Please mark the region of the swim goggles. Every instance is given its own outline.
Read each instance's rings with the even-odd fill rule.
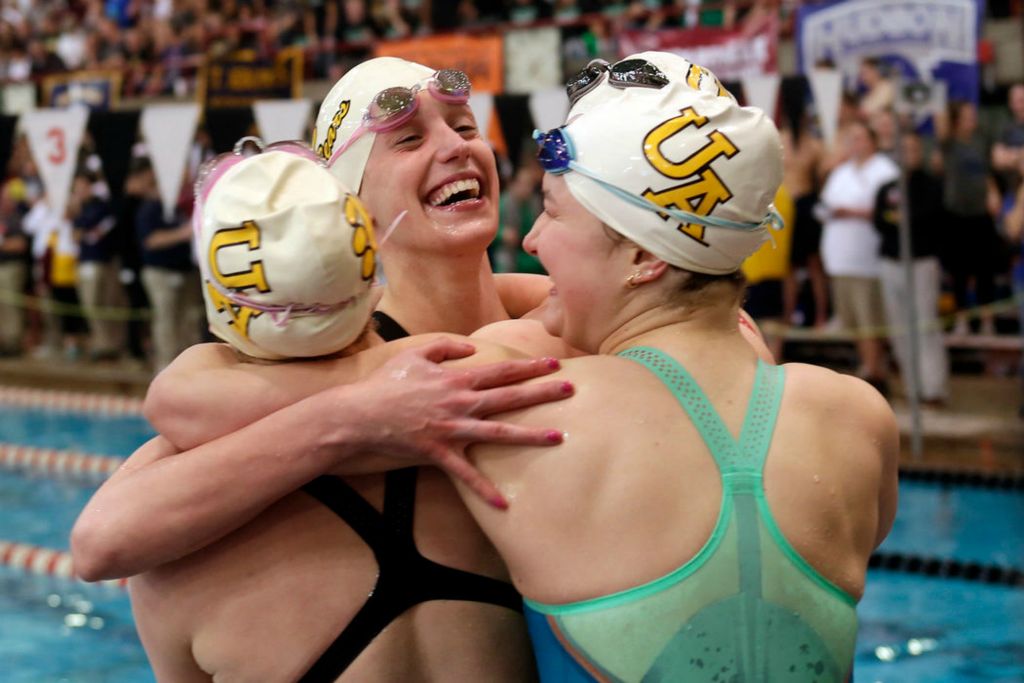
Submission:
[[[699,215],[672,207],[662,206],[622,188],[602,178],[597,174],[580,165],[576,160],[576,153],[572,139],[567,130],[561,127],[545,132],[534,130],[533,137],[539,146],[537,158],[544,171],[553,175],[560,175],[573,171],[587,177],[615,196],[639,208],[653,212],[663,216],[667,215],[685,224],[694,223],[710,227],[747,231],[751,231],[767,227],[781,229],[783,225],[782,217],[772,208],[761,222],[741,222],[708,215]]]
[[[380,133],[396,129],[410,120],[418,108],[417,94],[425,89],[434,97],[440,101],[451,104],[463,105],[468,102],[471,89],[469,77],[463,71],[452,69],[445,69],[436,72],[430,77],[410,87],[400,86],[388,88],[377,93],[363,112],[362,121],[352,134],[331,156],[328,164],[332,164],[363,135],[368,132]]]
[[[203,207],[214,185],[228,170],[244,160],[257,154],[279,151],[297,155],[308,159],[325,168],[326,164],[319,156],[302,142],[294,141],[278,142],[266,146],[259,137],[247,136],[236,142],[232,152],[225,153],[207,161],[199,169],[194,187],[195,197],[192,220],[196,248],[201,250],[202,240]],[[355,302],[360,296],[354,296],[333,304],[305,303],[270,304],[258,301],[225,287],[207,272],[209,267],[205,255],[200,253],[196,255],[205,282],[232,304],[267,313],[276,326],[283,327],[293,315],[320,315],[343,309]],[[378,250],[408,212],[403,210],[382,234],[378,242]],[[385,284],[379,257],[374,270],[375,276],[372,286],[381,286]]]
[[[594,89],[601,81],[603,76],[607,73],[609,85],[619,89],[634,87],[657,89],[663,88],[669,84],[669,79],[657,66],[646,60],[638,58],[630,58],[611,64],[601,59],[595,59],[569,79],[566,84],[566,91],[570,101],[570,107],[575,105],[582,97]]]

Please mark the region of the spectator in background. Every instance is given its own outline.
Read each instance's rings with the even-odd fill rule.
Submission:
[[[1018,308],[1018,313],[1021,324],[1021,335],[1024,336],[1024,184],[1020,184],[1017,189],[1005,218],[1005,229],[1007,237],[1011,242],[1014,255],[1013,276],[1013,286]],[[1019,413],[1020,417],[1024,419],[1024,393],[1022,397]],[[1021,159],[1018,172],[1024,175],[1024,159]],[[1024,382],[1024,363],[1019,370]]]
[[[785,117],[780,133],[783,147],[783,186],[793,202],[793,220],[788,224],[792,238],[788,272],[783,279],[782,292],[782,318],[785,324],[794,324],[800,290],[799,277],[804,270],[810,282],[813,301],[813,324],[817,327],[825,326],[828,316],[828,283],[822,266],[820,250],[822,227],[814,213],[821,181],[821,168],[825,154],[824,144],[810,128],[810,120],[802,110]]]
[[[897,179],[885,184],[878,192],[875,208],[874,223],[881,236],[880,255],[880,274],[890,341],[900,368],[904,385],[909,395],[911,377],[910,370],[911,354],[908,330],[908,307],[914,306],[919,330],[920,398],[924,406],[943,407],[948,397],[949,363],[938,316],[941,275],[939,259],[940,228],[944,223],[945,215],[941,204],[942,184],[925,170],[923,144],[921,139],[915,132],[902,135],[902,161],[907,177],[908,200],[905,207],[909,212],[913,265],[914,299],[910,298],[903,264],[900,260],[900,189]]]
[[[879,152],[885,155],[895,162],[897,161],[897,121],[895,112],[891,109],[886,109],[874,113],[868,123],[876,135]]]
[[[19,189],[24,193],[24,184],[17,178],[6,182],[0,192],[0,358],[21,355],[25,325],[25,315],[20,299],[24,292],[28,270],[29,242],[22,228],[22,212],[18,200]]]
[[[140,194],[142,198],[136,215],[135,226],[141,252],[141,279],[151,305],[152,315],[151,326],[154,364],[157,371],[163,370],[182,350],[200,341],[199,321],[202,316],[200,279],[193,263],[191,246],[192,228],[188,217],[179,215],[172,220],[166,219],[158,191],[154,171],[150,163],[143,163],[137,168]]]
[[[41,311],[43,322],[43,340],[37,354],[45,359],[62,355],[69,360],[74,360],[78,357],[85,328],[75,287],[78,250],[69,219],[52,208],[43,193],[24,217],[23,226],[26,233],[32,235],[34,293],[42,300]]]
[[[971,305],[969,290],[974,287],[974,304],[980,307],[981,334],[995,334],[993,312],[987,307],[995,300],[995,274],[1006,270],[1005,245],[996,231],[994,219],[1000,214],[1001,201],[989,164],[989,141],[979,127],[976,106],[968,101],[953,104],[951,120],[936,116],[936,127],[941,146],[944,177],[944,205],[950,216],[944,261],[953,281],[953,289],[958,311],[954,334],[966,334],[970,331],[967,310]]]
[[[1024,164],[1024,83],[1017,83],[1010,88],[1008,94],[1008,105],[1011,116],[1010,120],[1004,124],[992,149],[991,162],[999,180],[1006,206],[1016,204],[1017,191],[1022,179],[1021,169]]]
[[[79,249],[77,280],[77,293],[85,312],[89,330],[89,359],[94,360],[113,360],[118,358],[124,345],[123,323],[113,317],[109,309],[123,306],[123,293],[119,278],[119,265],[117,261],[114,229],[116,221],[109,202],[95,186],[96,182],[88,171],[82,170],[74,177],[69,205],[69,212]]]
[[[821,193],[822,219],[824,225],[821,252],[825,272],[832,278],[832,299],[835,311],[844,330],[855,334],[860,365],[856,373],[884,394],[887,387],[887,366],[882,339],[885,323],[879,278],[879,237],[873,225],[875,202],[879,188],[899,176],[898,168],[890,159],[878,152],[873,133],[865,123],[857,122],[848,125],[845,134],[850,158],[835,168],[828,178]]]
[[[860,100],[860,110],[862,115],[869,119],[879,112],[891,109],[895,103],[895,89],[892,83],[885,75],[883,71],[884,64],[879,58],[868,58],[862,61],[858,74],[860,83],[864,90],[863,94]]]
[[[497,272],[539,273],[545,272],[538,259],[524,250],[522,246],[522,241],[543,209],[540,191],[540,183],[544,172],[533,158],[521,164],[511,181],[505,185],[499,200],[499,230],[489,250],[493,269]]]

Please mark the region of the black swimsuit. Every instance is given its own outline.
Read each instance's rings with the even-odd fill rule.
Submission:
[[[300,680],[305,683],[333,682],[392,621],[414,605],[431,600],[462,600],[498,605],[522,612],[522,599],[510,583],[445,566],[425,558],[416,548],[413,531],[417,468],[407,468],[386,474],[383,512],[379,512],[344,481],[336,477],[322,475],[301,489],[338,514],[370,547],[378,563],[379,573],[373,592],[357,614]],[[376,312],[374,317],[378,324],[378,333],[389,341],[409,335],[398,323],[384,313]]]

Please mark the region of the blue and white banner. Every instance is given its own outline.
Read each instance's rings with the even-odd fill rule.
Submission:
[[[948,99],[976,101],[978,97],[979,75],[977,60],[978,41],[985,0],[847,0],[823,4],[801,6],[797,13],[796,38],[799,70],[806,75],[824,62],[832,63],[843,75],[848,87],[855,84],[860,61],[868,57],[877,57],[900,69],[905,80],[932,83],[936,81],[946,82]]]

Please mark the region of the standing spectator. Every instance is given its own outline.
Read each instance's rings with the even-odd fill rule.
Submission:
[[[141,248],[142,282],[152,308],[152,335],[154,362],[157,371],[163,369],[185,348],[199,341],[200,296],[199,277],[193,264],[191,246],[192,228],[189,220],[180,216],[171,221],[165,219],[152,166],[147,163],[139,169],[142,200],[136,216],[136,231]]]
[[[864,90],[860,103],[860,110],[862,115],[869,119],[877,113],[892,108],[895,103],[895,89],[892,83],[883,72],[883,62],[877,58],[868,58],[862,61],[859,71],[859,80]]]
[[[818,190],[820,186],[820,171],[825,155],[824,144],[810,128],[810,119],[801,111],[786,117],[786,122],[780,131],[783,148],[783,185],[794,204],[794,217],[791,227],[790,267],[782,284],[782,318],[785,324],[793,324],[800,292],[799,275],[805,271],[810,282],[814,309],[813,325],[820,328],[827,323],[828,309],[828,283],[822,266],[820,250],[822,226],[814,214],[814,208],[818,201]]]
[[[1008,102],[1011,118],[1003,127],[992,149],[991,161],[1001,183],[1001,189],[1008,205],[1014,204],[1022,177],[1020,170],[1024,161],[1024,83],[1017,83],[1010,88],[1008,94]]]
[[[22,229],[21,211],[14,196],[14,184],[21,181],[11,180],[6,183],[0,191],[0,358],[21,355],[24,330],[24,312],[19,300],[20,296],[24,291],[28,269],[28,239]]]
[[[887,183],[878,192],[875,210],[874,223],[881,236],[880,265],[883,298],[891,343],[901,370],[904,386],[910,391],[910,347],[907,323],[909,306],[915,307],[920,344],[920,397],[923,404],[934,407],[943,407],[948,396],[949,365],[938,314],[941,277],[938,227],[944,224],[944,214],[940,199],[942,192],[941,183],[924,169],[923,142],[914,132],[902,135],[902,159],[907,175],[908,200],[905,207],[909,212],[913,266],[914,298],[910,299],[907,291],[904,267],[900,259],[900,188],[896,180]]]
[[[1014,292],[1018,306],[1018,314],[1021,327],[1021,334],[1024,338],[1024,184],[1021,184],[1018,188],[1005,218],[1005,226],[1007,236],[1013,246],[1014,257],[1013,278]],[[1024,418],[1024,393],[1022,399],[1019,411],[1020,417]],[[1024,159],[1020,160],[1019,172],[1024,173]],[[1024,379],[1024,363],[1019,370],[1023,381]]]
[[[124,342],[123,323],[111,317],[108,309],[123,306],[123,294],[119,279],[119,266],[117,261],[114,229],[116,221],[109,202],[94,193],[93,182],[88,172],[78,172],[73,181],[69,210],[79,249],[77,287],[78,295],[84,309],[89,328],[89,356],[91,360],[113,360],[119,357]]]
[[[538,259],[524,250],[522,246],[522,239],[530,230],[536,218],[543,210],[540,192],[540,184],[543,171],[534,159],[523,163],[500,195],[499,210],[500,217],[498,233],[490,248],[492,264],[496,272],[545,273]]]
[[[887,369],[882,337],[885,320],[880,288],[879,237],[873,226],[875,200],[880,187],[898,176],[898,168],[891,160],[877,151],[872,131],[862,121],[847,125],[845,138],[851,158],[834,168],[820,193],[824,225],[821,252],[825,271],[832,279],[832,298],[837,315],[843,328],[856,334],[856,343],[860,364],[857,374],[885,394]]]
[[[944,258],[952,279],[958,312],[954,333],[965,334],[969,332],[966,310],[970,307],[969,290],[973,284],[975,304],[981,308],[981,334],[995,334],[993,312],[986,306],[995,300],[995,274],[1006,269],[1004,245],[996,230],[994,218],[999,215],[1001,202],[989,164],[989,142],[978,127],[977,107],[968,101],[954,104],[952,120],[948,124],[939,116],[936,122],[942,149],[942,162],[944,173],[944,202],[950,218]]]
[[[74,239],[70,221],[51,207],[44,193],[35,203],[24,218],[23,225],[25,232],[33,237],[32,251],[34,259],[33,276],[35,284],[35,293],[42,301],[41,310],[44,328],[43,343],[38,354],[45,358],[59,356],[62,352],[68,360],[77,359],[81,346],[81,337],[85,330],[85,325],[78,309],[79,303],[75,287],[78,249]]]

